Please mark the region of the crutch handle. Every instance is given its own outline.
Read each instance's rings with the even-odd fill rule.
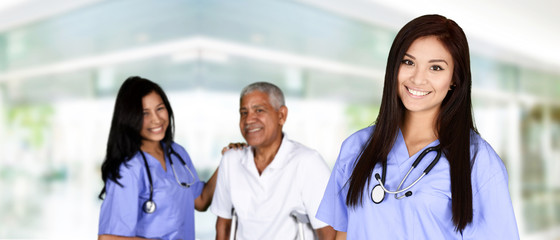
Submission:
[[[305,224],[310,223],[310,221],[308,215],[305,213],[300,212],[296,210],[294,210],[289,214],[293,217],[297,219],[295,220],[299,223],[301,223]]]
[[[299,239],[301,240],[305,240],[305,238],[304,225],[310,223],[310,221],[308,215],[305,213],[300,212],[296,210],[293,210],[290,214],[291,216],[295,218],[297,223],[298,223],[299,233],[298,235],[300,236]]]

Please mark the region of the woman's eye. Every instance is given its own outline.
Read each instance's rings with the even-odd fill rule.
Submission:
[[[163,107],[159,107],[157,110],[159,111],[164,110],[166,109]]]
[[[414,65],[414,63],[410,60],[405,59],[404,61],[403,59],[401,63],[407,65]]]
[[[435,65],[430,68],[432,70],[439,71],[444,70],[441,66]]]

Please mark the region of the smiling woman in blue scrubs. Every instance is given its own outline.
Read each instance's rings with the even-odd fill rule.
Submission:
[[[454,21],[438,15],[426,15],[417,18],[406,24],[398,33],[390,50],[386,71],[381,108],[375,125],[358,131],[344,141],[317,214],[317,218],[331,225],[337,232],[338,239],[519,239],[518,232],[508,188],[508,177],[503,162],[489,144],[478,134],[472,118],[470,65],[468,44],[464,32]]]
[[[194,230],[194,209],[205,211],[211,203],[216,181],[216,171],[207,184],[200,181],[188,154],[183,147],[173,142],[174,121],[172,108],[163,90],[155,83],[139,77],[130,77],[122,85],[117,96],[109,137],[106,156],[102,166],[102,178],[105,184],[99,198],[106,195],[101,207],[99,223],[99,239],[140,239],[144,238],[155,239],[195,239]]]

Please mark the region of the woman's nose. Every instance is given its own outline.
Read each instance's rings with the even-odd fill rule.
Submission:
[[[416,69],[415,69],[411,76],[411,81],[416,85],[422,85],[426,80],[426,75],[425,71],[423,71],[418,68]]]
[[[162,118],[157,114],[152,114],[152,123],[158,124],[159,123],[160,123]]]

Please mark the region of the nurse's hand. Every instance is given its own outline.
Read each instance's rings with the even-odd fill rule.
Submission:
[[[341,232],[337,231],[336,234],[335,240],[346,240],[347,234],[346,232]]]
[[[242,149],[248,146],[246,143],[238,142],[236,143],[231,143],[227,146],[222,149],[222,155],[230,149]]]
[[[336,235],[336,231],[330,226],[328,226],[318,229],[316,229],[316,232],[319,240],[335,240]]]

